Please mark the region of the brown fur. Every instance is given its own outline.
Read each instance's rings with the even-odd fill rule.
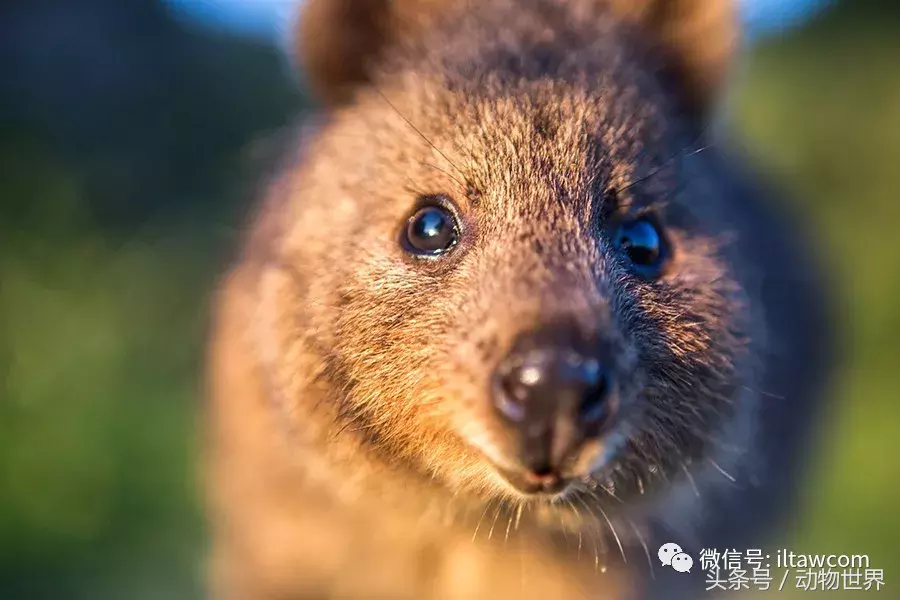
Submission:
[[[461,3],[310,0],[300,47],[312,84],[329,106],[302,134],[302,148],[272,185],[241,259],[220,292],[211,353],[210,468],[218,593],[221,598],[538,598],[627,597],[639,593],[663,531],[685,545],[737,540],[769,520],[788,467],[800,426],[775,441],[767,419],[792,424],[780,411],[803,411],[819,370],[816,334],[823,330],[812,272],[770,208],[701,134],[736,36],[723,2],[686,0],[675,3],[531,0]],[[516,336],[540,324],[570,322],[612,348],[619,413],[614,429],[584,448],[570,467],[578,480],[554,501],[523,497],[496,470],[512,462],[512,438],[489,408],[490,376]],[[607,238],[617,218],[652,210],[663,220],[675,250],[674,259],[660,279],[649,283],[630,275]],[[454,198],[463,223],[460,245],[436,262],[406,257],[397,239],[420,195],[436,193]],[[727,510],[747,510],[746,528],[727,524]],[[761,408],[769,396],[784,398],[769,413]],[[697,38],[710,42],[706,52],[694,52]],[[758,491],[737,490],[733,479]]]

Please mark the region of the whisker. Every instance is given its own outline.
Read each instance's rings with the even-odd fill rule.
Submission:
[[[619,193],[627,191],[633,187],[642,183],[655,176],[673,164],[677,160],[694,156],[712,147],[711,143],[684,154],[682,154],[704,136],[705,128],[697,137],[676,152],[656,168],[652,170],[648,173],[618,190]]]
[[[736,483],[736,478],[730,474],[720,466],[717,462],[712,459],[707,459],[712,465],[714,467],[724,476],[733,483]]]
[[[455,169],[462,175],[464,175],[462,171],[434,144],[406,117],[402,114],[380,89],[375,88],[377,92],[382,98],[391,108],[399,116],[427,143]]]
[[[610,529],[616,542],[619,549],[624,563],[627,564],[627,557],[622,543],[620,538],[611,521],[602,507],[598,503],[597,507]]]
[[[709,143],[688,152],[685,152],[696,143],[704,137],[707,128],[703,128],[695,138],[675,152],[658,166],[643,176],[621,188],[611,190],[617,195],[626,192],[632,188],[654,177],[669,167],[678,160],[694,156],[703,152],[714,145]],[[622,209],[629,208],[633,202],[625,204],[619,204],[617,200],[617,208]]]
[[[467,187],[464,183],[454,176],[447,171],[434,164],[423,161],[419,161],[422,165],[436,170],[446,175],[459,185],[464,189]]]
[[[779,400],[786,400],[785,396],[765,391],[761,389],[755,389],[745,385],[744,384],[743,389],[760,395]]]
[[[574,505],[572,501],[567,499],[567,503],[572,510],[575,514],[578,520],[578,539],[577,554],[577,558],[580,562],[583,540],[582,528],[581,526],[582,518],[578,508]]]
[[[627,519],[631,527],[635,533],[645,553],[650,569],[651,578],[655,579],[655,573],[653,563],[646,541],[643,536],[639,529],[636,525],[631,519]]]
[[[567,546],[568,548],[570,543],[569,538],[566,530],[565,521],[564,523],[562,512],[559,512],[558,514],[562,532]]]
[[[599,487],[604,490],[604,492],[617,501],[622,504],[626,504],[623,500],[616,495],[614,489],[610,489],[606,486],[601,484]]]
[[[624,562],[627,564],[627,557],[623,545],[615,528],[607,514],[602,507],[602,501],[594,489],[590,489],[589,492],[596,501],[597,503],[596,507],[600,512],[603,518],[606,522],[610,530],[613,535],[622,556]]]
[[[698,487],[694,478],[690,472],[686,464],[682,460],[680,463],[681,467],[687,478],[697,498],[700,499],[701,495]]]
[[[503,506],[502,502],[498,502],[497,509],[494,516],[489,532],[488,536],[488,540],[492,539],[492,534],[494,530],[497,520],[502,510]]]
[[[406,176],[407,184],[408,185],[404,186],[404,191],[410,192],[414,195],[419,196],[425,195],[425,191],[417,185],[415,183],[407,174]]]
[[[597,544],[596,537],[592,536],[591,539],[594,552],[594,564],[595,572],[599,571],[599,559],[600,553]],[[575,496],[575,497],[595,519],[594,528],[597,534],[601,534],[598,526],[599,524],[596,520],[596,516],[584,500],[579,496]]]
[[[476,540],[479,529],[482,522],[489,508],[493,502],[493,499],[487,503],[475,528],[472,538],[473,543]]]

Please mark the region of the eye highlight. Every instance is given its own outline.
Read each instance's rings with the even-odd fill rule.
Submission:
[[[635,272],[643,277],[652,278],[658,277],[661,273],[668,254],[665,238],[659,225],[649,218],[645,217],[641,217],[620,223],[613,239],[615,246],[620,249],[628,259]]]
[[[435,199],[416,210],[408,219],[403,234],[403,247],[412,254],[420,256],[436,256],[446,253],[454,247],[459,240],[459,225],[453,211]]]

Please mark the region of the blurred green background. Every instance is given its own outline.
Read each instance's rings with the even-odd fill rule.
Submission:
[[[47,0],[40,2],[8,1],[0,11],[0,51],[15,58],[0,88],[0,542],[0,599],[185,599],[202,597],[204,536],[198,481],[198,433],[204,336],[210,291],[229,258],[269,152],[263,139],[309,105],[293,88],[282,59],[274,47],[177,21],[154,0]],[[900,519],[894,509],[900,498],[900,403],[896,399],[900,358],[900,109],[900,9],[893,1],[845,0],[797,31],[758,42],[748,57],[744,81],[733,98],[735,127],[769,173],[792,193],[809,228],[820,232],[842,294],[848,368],[837,380],[836,402],[821,428],[817,457],[805,483],[805,508],[784,542],[797,551],[869,554],[873,567],[885,569],[885,596],[900,598]]]

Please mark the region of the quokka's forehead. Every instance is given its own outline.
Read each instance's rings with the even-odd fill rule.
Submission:
[[[602,2],[570,0],[557,6],[550,2],[517,2],[493,0],[489,2],[444,3],[441,18],[432,20],[426,29],[415,30],[385,57],[384,68],[389,70],[411,65],[419,72],[432,70],[460,80],[479,82],[492,75],[507,79],[534,79],[550,77],[555,79],[577,80],[609,73],[623,80],[632,79],[639,70],[632,67],[632,55],[638,54],[620,20]]]
[[[680,136],[685,125],[675,114],[666,95],[650,83],[644,85],[636,81],[623,82],[602,73],[571,81],[549,75],[532,78],[493,73],[474,80],[444,72],[439,75],[410,71],[386,80],[376,94],[396,106],[420,130],[436,136],[463,135],[486,144],[502,144],[506,146],[545,146],[551,141],[583,151],[599,144],[608,147],[639,142],[646,145],[665,143],[667,138]]]
[[[404,183],[456,178],[484,192],[531,193],[538,188],[582,196],[597,193],[607,184],[625,184],[657,167],[690,142],[690,138],[666,117],[664,110],[632,89],[613,92],[598,91],[581,85],[547,81],[522,81],[488,93],[447,89],[442,82],[421,78],[406,78],[373,94],[368,101],[380,107],[377,128],[379,164],[389,165],[394,174],[400,164]]]
[[[561,160],[577,158],[570,153],[614,153],[627,160],[639,151],[664,146],[667,138],[677,137],[684,121],[677,116],[674,98],[662,86],[646,53],[634,48],[619,23],[598,2],[573,2],[562,7],[547,3],[498,2],[460,3],[459,14],[452,10],[426,34],[412,38],[387,51],[374,78],[379,92],[392,98],[405,117],[430,138],[464,135],[467,142],[494,153],[516,149],[530,152],[554,150]]]

